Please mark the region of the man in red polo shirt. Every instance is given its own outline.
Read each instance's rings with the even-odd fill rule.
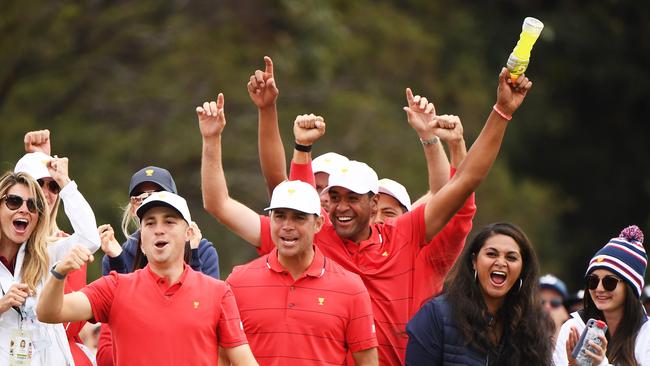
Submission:
[[[223,282],[194,271],[184,262],[184,249],[189,237],[190,214],[184,199],[170,192],[156,192],[146,199],[138,209],[137,214],[141,221],[141,249],[148,259],[148,265],[143,269],[127,274],[118,274],[114,272],[93,282],[77,292],[63,295],[64,279],[68,273],[93,260],[93,255],[85,248],[77,245],[64,260],[54,265],[51,270],[52,276],[45,285],[38,304],[38,316],[40,321],[50,323],[85,320],[92,320],[108,323],[112,329],[114,342],[114,358],[116,365],[181,365],[217,365],[218,347],[222,347],[234,365],[257,365],[248,345],[241,324],[235,300],[229,287]]]
[[[317,365],[344,364],[349,350],[356,365],[378,365],[376,335],[369,295],[359,276],[346,270],[327,257],[313,243],[313,238],[323,225],[319,196],[313,186],[300,181],[286,181],[275,187],[271,200],[269,226],[262,230],[265,242],[276,243],[270,253],[242,266],[235,267],[226,281],[231,287],[237,301],[245,331],[253,353],[261,365]]]
[[[496,101],[482,131],[456,173],[444,187],[427,199],[425,203],[392,223],[370,225],[370,218],[376,207],[378,181],[376,173],[365,164],[354,162],[331,176],[326,190],[330,197],[329,220],[313,240],[323,253],[347,269],[361,276],[368,289],[372,301],[379,345],[380,365],[403,365],[407,337],[405,331],[412,299],[413,264],[420,248],[430,241],[462,206],[486,176],[495,160],[512,113],[519,108],[532,84],[524,75],[515,81],[510,80],[507,69],[503,68],[500,73]],[[221,134],[225,124],[223,95],[219,94],[217,102],[207,102],[197,109],[203,142],[202,169],[202,186],[205,208],[232,231],[256,247],[262,254],[270,252],[274,247],[273,242],[264,240],[268,217],[259,216],[240,203],[229,197],[221,160]],[[295,123],[296,140],[295,163],[307,163],[310,159],[311,144],[324,134],[324,120],[315,116],[300,116]],[[427,159],[434,158],[431,146],[435,146],[432,129],[438,128],[437,116],[428,120],[414,117],[411,112],[430,113],[431,109],[424,98],[417,101],[410,97],[407,112],[409,121],[420,137]]]

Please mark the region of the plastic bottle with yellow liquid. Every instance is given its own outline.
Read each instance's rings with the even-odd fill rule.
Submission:
[[[524,73],[530,61],[530,56],[533,45],[537,40],[544,26],[542,22],[535,18],[531,17],[525,17],[522,27],[522,32],[516,45],[513,51],[510,55],[507,62],[507,67],[510,72],[511,80],[517,80],[518,76]]]

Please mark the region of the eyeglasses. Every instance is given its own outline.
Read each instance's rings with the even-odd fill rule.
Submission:
[[[147,191],[130,197],[131,203],[134,205],[138,205],[142,203],[143,201],[157,191]]]
[[[589,290],[595,290],[598,286],[601,281],[602,281],[603,288],[607,291],[611,291],[615,290],[617,286],[621,279],[610,275],[605,276],[601,278],[596,275],[589,275],[585,277],[586,285]]]
[[[560,307],[563,303],[561,299],[554,298],[549,300],[542,299],[541,302],[542,306],[546,306],[544,305],[548,302],[551,308],[555,309]]]
[[[37,182],[42,189],[43,189],[47,186],[48,190],[54,194],[58,194],[59,193],[61,189],[57,182],[53,180],[49,180],[47,181],[43,179],[38,179]]]
[[[13,211],[18,210],[23,204],[23,202],[26,202],[26,205],[29,212],[33,213],[37,213],[37,211],[41,211],[41,206],[37,205],[34,199],[30,198],[26,200],[20,196],[10,194],[6,194],[0,198],[5,200],[5,204],[7,208]]]

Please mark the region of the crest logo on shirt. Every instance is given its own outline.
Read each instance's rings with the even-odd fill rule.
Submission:
[[[153,175],[154,174],[154,170],[152,169],[147,169],[145,172],[146,176],[150,176],[149,177]]]
[[[383,257],[387,257],[389,255],[387,251],[384,251],[382,254]]]
[[[324,305],[325,298],[323,297],[319,297],[318,300],[319,305],[322,305],[320,306]]]
[[[200,304],[199,301],[194,301],[193,304],[194,309],[197,309],[198,308]]]

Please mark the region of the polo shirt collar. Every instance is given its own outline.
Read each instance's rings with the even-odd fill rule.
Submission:
[[[325,265],[327,260],[319,249],[315,244],[314,247],[314,256],[312,262],[303,275],[306,276],[317,277],[321,277],[325,272]],[[267,268],[278,273],[287,272],[278,259],[277,248],[274,248],[267,256]]]
[[[379,245],[383,244],[383,238],[380,232],[379,227],[378,225],[370,225],[370,228],[371,232],[369,238],[361,241],[358,244],[359,250],[361,250],[366,247],[379,244]]]
[[[176,283],[181,284],[181,286],[184,282],[189,272],[189,268],[191,268],[185,263],[183,263],[183,272]],[[163,278],[152,271],[149,264],[147,264],[145,268],[147,272],[157,284],[159,280]],[[175,284],[169,284],[169,286],[173,285]]]

